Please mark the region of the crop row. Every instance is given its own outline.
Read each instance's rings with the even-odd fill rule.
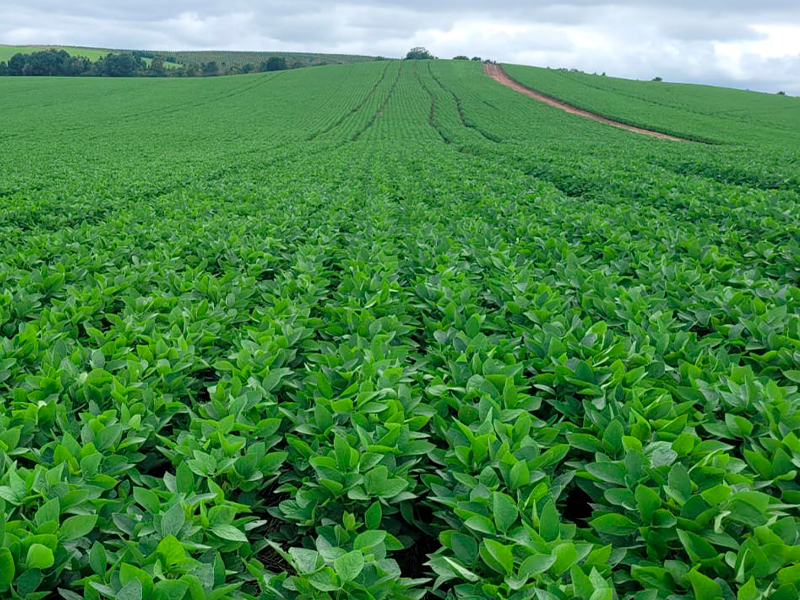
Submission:
[[[407,598],[585,600],[792,600],[800,595],[800,416],[800,253],[796,189],[768,185],[767,176],[792,175],[790,145],[757,146],[767,125],[759,122],[737,148],[656,141],[562,113],[495,84],[474,63],[408,61],[195,81],[0,81],[0,107],[13,127],[0,163],[0,596],[14,598],[239,599]],[[727,177],[726,165],[749,177]]]

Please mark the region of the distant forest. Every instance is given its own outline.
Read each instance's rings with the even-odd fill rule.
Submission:
[[[273,56],[257,64],[252,63],[228,65],[214,61],[195,63],[181,64],[172,56],[140,51],[113,53],[94,61],[82,56],[73,56],[64,50],[49,49],[27,54],[17,53],[6,62],[0,62],[0,76],[59,76],[130,77],[187,77],[229,75],[283,70],[306,66],[300,62],[287,63],[285,57]]]

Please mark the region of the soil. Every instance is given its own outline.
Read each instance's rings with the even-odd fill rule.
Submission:
[[[484,68],[484,73],[496,81],[514,90],[539,101],[569,113],[585,117],[606,124],[639,134],[646,135],[660,139],[675,141],[690,141],[675,136],[634,126],[607,118],[592,112],[580,109],[564,102],[536,91],[520,83],[509,76],[499,64],[485,63]]]

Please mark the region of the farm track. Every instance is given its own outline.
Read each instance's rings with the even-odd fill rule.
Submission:
[[[559,100],[536,91],[522,84],[509,76],[499,65],[486,63],[484,67],[484,73],[495,81],[529,97],[569,113],[591,119],[595,121],[636,133],[664,140],[684,142],[693,141],[687,139],[630,125],[622,122],[607,118],[595,113],[581,109]]]
[[[362,101],[343,115],[332,124],[308,136],[307,141],[313,141],[318,137],[331,131],[346,121],[350,117],[357,113],[360,109],[364,107],[369,100],[375,93],[385,78],[391,63],[388,63],[384,69],[380,77],[372,87]]]
[[[418,66],[416,63],[412,72],[421,86],[429,96],[431,103],[428,121],[430,127],[437,132],[445,144],[450,144],[451,140],[447,137],[441,128],[436,125],[436,109],[437,107],[436,98],[433,92],[425,83],[420,76],[418,70]]]
[[[456,94],[452,90],[445,86],[441,79],[434,74],[429,63],[427,67],[432,78],[439,86],[443,91],[451,95],[455,103],[458,115],[461,122],[464,127],[474,130],[487,140],[496,143],[500,143],[502,139],[492,134],[485,132],[467,120],[460,100]]]
[[[386,97],[364,128],[354,134],[352,141],[358,141],[361,136],[372,127],[378,118],[382,115],[392,96],[399,82],[403,67],[403,63],[402,62],[390,89]]]

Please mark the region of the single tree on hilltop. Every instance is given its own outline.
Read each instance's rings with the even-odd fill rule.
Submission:
[[[421,60],[432,59],[434,58],[426,48],[422,47],[414,47],[407,53],[406,58],[408,60]]]

